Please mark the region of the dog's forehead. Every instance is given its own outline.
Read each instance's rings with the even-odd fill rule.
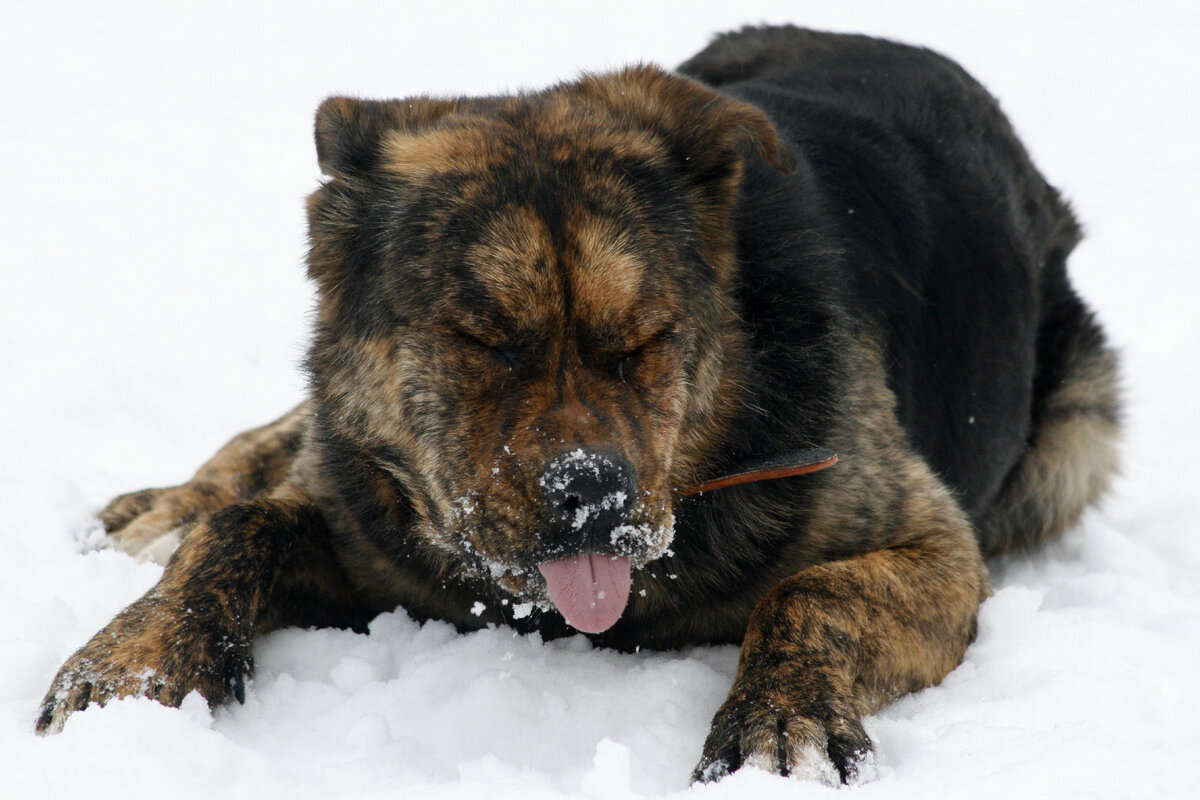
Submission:
[[[558,232],[542,210],[532,205],[517,204],[494,210],[488,222],[467,251],[464,261],[472,278],[509,319],[525,324],[529,329],[559,326],[569,318],[582,319],[596,327],[609,329],[625,325],[647,300],[643,287],[648,265],[632,236],[610,217],[579,211],[556,220],[561,228]]]
[[[435,125],[417,130],[397,129],[383,137],[383,167],[397,174],[414,175],[467,170],[482,172],[536,151],[547,164],[620,159],[662,164],[669,150],[661,135],[653,132],[611,108],[551,93],[537,98],[512,97],[499,102],[468,105],[441,118]]]
[[[479,284],[488,300],[499,306],[507,318],[524,323],[526,327],[537,328],[542,317],[563,318],[568,308],[563,294],[562,277],[557,268],[558,252],[552,233],[545,219],[532,207],[525,205],[511,205],[492,210],[485,225],[466,252],[464,262],[469,269],[471,280]]]
[[[518,139],[512,125],[485,118],[477,123],[459,124],[417,134],[397,133],[385,143],[385,168],[406,180],[433,182],[453,174],[460,191],[439,201],[447,205],[445,218],[456,220],[444,234],[466,244],[461,264],[472,282],[510,319],[534,329],[560,325],[569,315],[609,329],[626,325],[648,298],[643,286],[650,263],[648,253],[661,249],[662,232],[650,231],[636,184],[624,178],[618,163],[662,164],[662,148],[643,132],[581,127],[542,119],[527,131],[527,140]]]
[[[645,253],[630,230],[613,217],[582,214],[567,224],[569,246],[564,256],[566,272],[570,277],[572,295],[582,312],[599,321],[616,323],[638,309],[639,304],[649,296],[644,290],[649,265]]]

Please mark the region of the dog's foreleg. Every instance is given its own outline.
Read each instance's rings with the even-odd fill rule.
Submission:
[[[980,554],[964,519],[957,524],[947,528],[930,519],[933,528],[884,549],[809,567],[779,584],[763,598],[754,611],[742,647],[738,672],[730,695],[716,715],[693,779],[711,781],[748,764],[778,773],[836,783],[857,781],[870,773],[872,747],[861,720],[890,698],[936,684],[959,663],[975,632],[977,611],[988,585]]]
[[[44,699],[35,727],[42,733],[59,730],[70,713],[120,697],[146,696],[170,706],[178,706],[186,695],[197,690],[212,705],[244,697],[244,680],[252,670],[251,643],[263,620],[280,616],[272,606],[280,582],[291,583],[297,556],[309,553],[323,542],[324,523],[315,504],[298,490],[284,485],[269,498],[227,506],[197,525],[179,547],[158,583],[140,599],[125,609],[62,666]]]

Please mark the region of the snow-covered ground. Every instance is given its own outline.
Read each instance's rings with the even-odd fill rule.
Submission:
[[[318,179],[310,139],[311,113],[325,94],[473,93],[540,85],[578,72],[644,59],[676,64],[718,31],[750,21],[783,21],[884,35],[934,46],[959,60],[999,96],[1045,172],[1071,196],[1091,235],[1071,263],[1077,284],[1098,310],[1124,354],[1129,413],[1124,476],[1110,500],[1046,553],[994,563],[996,595],[983,606],[979,640],[943,685],[898,702],[866,723],[880,753],[879,779],[849,792],[867,797],[1200,797],[1200,491],[1200,331],[1200,260],[1191,238],[1200,235],[1200,6],[1192,2],[807,2],[403,3],[77,2],[5,3],[0,20],[0,610],[0,790],[4,797],[677,797],[808,797],[834,791],[747,771],[719,785],[688,789],[687,778],[736,664],[732,647],[627,656],[593,650],[580,638],[549,643],[498,629],[460,637],[444,624],[415,625],[401,610],[377,619],[369,636],[331,630],[279,632],[262,640],[246,704],[210,713],[200,700],[175,710],[136,700],[76,715],[57,738],[31,735],[35,708],[61,660],[157,578],[159,570],[112,552],[85,552],[91,512],[116,492],[180,481],[230,435],[289,408],[303,393],[298,368],[312,296],[304,280],[302,199]]]

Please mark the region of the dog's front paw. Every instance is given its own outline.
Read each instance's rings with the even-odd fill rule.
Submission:
[[[304,403],[274,422],[237,435],[203,465],[188,482],[173,487],[142,490],[117,497],[98,513],[113,546],[142,560],[166,564],[172,552],[189,530],[203,518],[231,504],[255,499],[267,494],[280,484],[288,474],[301,446],[310,416],[308,404]]]
[[[872,744],[850,702],[827,689],[805,694],[780,690],[779,681],[770,681],[771,688],[765,687],[762,681],[740,680],[716,715],[699,764],[691,778],[697,782],[714,782],[747,765],[777,774],[834,785],[868,780],[874,776],[874,758]],[[814,688],[811,681],[804,681],[809,692]]]
[[[250,642],[231,625],[223,624],[220,612],[202,605],[169,600],[153,591],[129,607],[80,649],[60,669],[41,704],[35,727],[38,734],[57,733],[70,714],[93,705],[103,706],[110,700],[141,695],[176,708],[191,691],[199,691],[212,706],[234,699],[244,702],[245,678],[252,670]]]
[[[175,487],[142,490],[117,497],[97,514],[104,527],[112,546],[133,556],[139,560],[165,564],[187,530],[200,519],[235,498],[230,493],[210,484],[195,481]]]

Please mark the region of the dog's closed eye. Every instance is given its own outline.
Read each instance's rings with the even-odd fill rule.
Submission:
[[[500,365],[511,371],[523,367],[527,361],[525,352],[518,345],[509,342],[491,343],[482,337],[460,328],[453,328],[449,330],[453,336],[476,351],[487,353]]]
[[[669,341],[677,333],[674,324],[664,327],[635,346],[624,351],[616,359],[615,367],[618,378],[623,382],[627,383],[633,378],[636,371],[645,359],[646,355],[662,344]]]

